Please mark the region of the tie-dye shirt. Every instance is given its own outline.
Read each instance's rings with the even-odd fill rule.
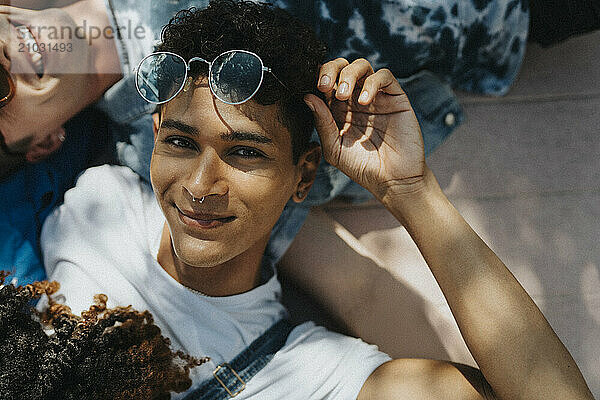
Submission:
[[[367,58],[376,69],[385,67],[391,69],[397,77],[408,77],[423,69],[431,70],[454,87],[480,93],[499,95],[506,93],[517,74],[524,54],[528,30],[529,14],[526,0],[320,0],[312,2],[301,0],[270,0],[276,5],[285,9],[311,26],[328,45],[331,57]],[[131,70],[143,56],[149,52],[154,41],[159,40],[160,30],[177,11],[194,6],[199,8],[208,5],[208,0],[106,0],[120,26],[143,27],[146,35],[136,43],[124,35],[124,68]]]
[[[376,69],[385,67],[391,69],[397,77],[406,77],[424,69],[432,71],[455,88],[481,93],[499,95],[506,93],[517,74],[525,51],[529,17],[526,0],[352,0],[348,1],[332,0],[321,0],[314,2],[312,9],[305,6],[306,2],[295,0],[279,0],[277,4],[310,23],[329,46],[331,56],[353,59],[360,57],[366,57]]]

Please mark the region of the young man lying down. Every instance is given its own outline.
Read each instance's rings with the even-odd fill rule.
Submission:
[[[143,60],[137,70],[137,88],[144,98],[159,105],[149,185],[126,167],[104,166],[88,170],[65,196],[65,203],[48,218],[41,235],[48,277],[61,283],[65,301],[76,312],[86,309],[94,293],[108,294],[109,305],[130,305],[153,313],[156,323],[177,349],[212,360],[192,371],[192,398],[203,398],[194,390],[218,391],[244,399],[589,399],[593,398],[572,358],[521,285],[450,204],[425,162],[420,128],[405,93],[389,70],[375,71],[363,58],[351,63],[341,58],[322,64],[324,48],[311,31],[284,12],[268,5],[217,0],[204,10],[184,10],[165,28],[157,51]],[[464,338],[482,371],[444,361],[422,360],[392,360],[376,347],[308,323],[281,330],[287,312],[281,304],[276,270],[262,257],[272,229],[289,198],[302,203],[313,182],[321,156],[371,192],[409,231],[443,290]],[[259,338],[266,343],[285,332],[281,345],[271,348],[261,368],[240,366],[236,357]],[[321,146],[309,140],[315,124],[321,140]]]

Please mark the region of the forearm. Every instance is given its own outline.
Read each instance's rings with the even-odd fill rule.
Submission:
[[[418,185],[412,185],[409,193],[402,193],[406,188],[399,187],[388,191],[382,200],[385,206],[405,227],[417,245],[445,295],[467,345],[489,383],[501,399],[563,399],[593,398],[574,361],[533,301],[506,267],[471,228],[444,195],[432,173],[426,167],[424,180]]]

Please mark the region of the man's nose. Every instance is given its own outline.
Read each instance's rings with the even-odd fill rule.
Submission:
[[[212,195],[222,196],[227,194],[229,190],[227,179],[227,171],[229,166],[222,160],[217,152],[211,148],[205,148],[200,155],[194,162],[192,167],[186,180],[186,188],[194,198],[200,198]]]
[[[0,68],[1,68],[8,74],[10,73],[11,67],[11,66],[8,43],[7,44],[6,39],[0,36]]]
[[[0,37],[0,64],[8,70],[9,62],[9,51],[8,44],[5,40],[4,38]]]
[[[14,36],[9,22],[5,15],[0,15],[0,60],[2,61],[2,65],[6,65],[7,58],[10,58],[11,52],[15,50],[16,43],[10,43],[18,40]]]

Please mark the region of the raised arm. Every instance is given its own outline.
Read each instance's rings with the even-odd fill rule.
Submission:
[[[367,60],[358,60],[349,65],[346,60],[338,59],[324,65],[321,71],[319,89],[327,96],[327,104],[315,96],[307,95],[305,99],[314,112],[326,160],[372,192],[405,227],[417,245],[446,297],[466,343],[485,379],[477,372],[448,363],[419,360],[396,360],[382,366],[367,380],[359,398],[401,398],[406,395],[413,399],[445,398],[554,399],[593,399],[592,395],[573,359],[535,304],[504,264],[472,229],[447,199],[433,174],[426,166],[420,129],[408,99],[389,70],[373,71]]]

